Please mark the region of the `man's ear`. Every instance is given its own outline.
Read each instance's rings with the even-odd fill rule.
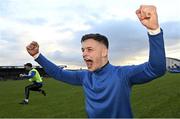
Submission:
[[[103,46],[102,53],[102,57],[107,57],[108,55],[108,49],[104,47]]]

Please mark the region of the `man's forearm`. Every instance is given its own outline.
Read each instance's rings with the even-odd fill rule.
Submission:
[[[164,47],[163,34],[162,29],[159,34],[157,31],[155,35],[154,33],[152,34],[148,33],[149,38],[150,50],[149,57],[149,61],[139,65],[132,66],[128,68],[129,72],[129,79],[131,84],[142,84],[150,81],[158,77],[163,75],[165,73],[166,67],[165,51]]]
[[[59,69],[59,67],[52,63],[43,56],[41,55],[43,54],[38,53],[38,54],[34,56],[36,62],[37,62],[43,67],[47,74],[48,74],[53,77],[57,74],[57,72]]]
[[[35,76],[35,72],[32,71],[31,73],[27,75],[25,74],[21,77],[25,78],[33,78]]]
[[[43,55],[39,54],[37,56],[36,54],[36,58],[35,61],[37,62],[43,67],[47,74],[58,80],[71,84],[76,85],[81,85],[82,83],[80,79],[81,74],[79,73],[81,72],[75,71],[67,71],[62,69],[64,68],[60,67],[59,67],[54,64],[45,58]]]
[[[164,74],[166,70],[166,62],[165,51],[164,44],[163,33],[162,28],[160,33],[156,35],[152,35],[148,34],[149,36],[150,51],[149,56],[149,65],[150,63],[149,67],[150,71],[152,71],[156,76],[160,76]]]
[[[23,78],[32,78],[34,76],[28,75],[24,75]]]

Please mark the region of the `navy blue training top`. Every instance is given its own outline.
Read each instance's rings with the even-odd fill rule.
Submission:
[[[154,35],[149,35],[148,33],[149,39],[150,48],[149,57],[149,61],[139,65],[125,66],[115,66],[109,63],[102,68],[92,72],[87,70],[71,71],[65,70],[59,67],[47,60],[41,53],[36,60],[45,70],[49,75],[58,80],[71,84],[75,85],[79,85],[83,87],[85,97],[86,109],[89,118],[107,118],[105,117],[111,118],[129,118],[134,117],[131,110],[130,99],[131,87],[135,84],[142,84],[150,81],[164,74],[166,70],[166,65],[165,52],[164,47],[163,34],[162,29],[160,34]]]

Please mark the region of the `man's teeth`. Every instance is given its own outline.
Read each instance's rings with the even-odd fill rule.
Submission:
[[[92,60],[88,59],[87,60],[85,59],[86,62],[92,62]]]

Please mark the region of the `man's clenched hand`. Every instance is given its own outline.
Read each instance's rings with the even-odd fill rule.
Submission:
[[[135,11],[137,12],[136,13],[141,23],[148,29],[153,30],[157,30],[155,29],[159,28],[158,17],[156,9],[156,7],[152,5],[141,5],[139,9]]]
[[[35,56],[38,52],[39,54],[39,44],[37,42],[33,41],[28,45],[27,44],[26,49],[28,53],[32,56]]]

